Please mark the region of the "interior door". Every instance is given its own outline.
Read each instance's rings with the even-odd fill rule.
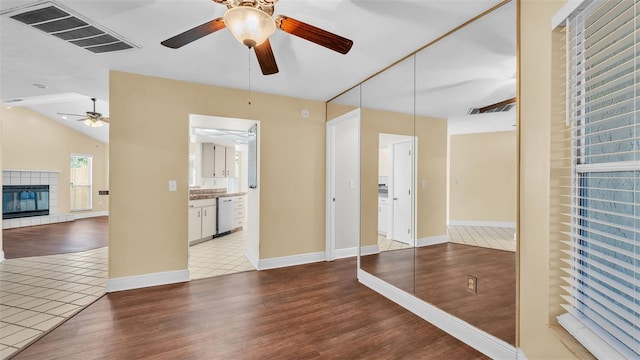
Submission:
[[[328,176],[327,183],[328,187],[327,248],[327,260],[357,255],[359,240],[360,187],[359,168],[359,138],[360,124],[359,111],[355,110],[329,122],[327,126],[327,156]]]
[[[412,245],[412,237],[411,220],[412,214],[411,209],[412,205],[411,158],[411,141],[405,141],[393,144],[393,184],[392,188],[393,194],[392,198],[394,211],[393,214],[393,240]]]

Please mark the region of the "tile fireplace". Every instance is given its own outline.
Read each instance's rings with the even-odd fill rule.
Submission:
[[[10,219],[26,217],[49,215],[49,185],[3,185],[2,219]]]

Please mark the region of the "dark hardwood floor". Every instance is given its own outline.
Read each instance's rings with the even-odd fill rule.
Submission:
[[[413,293],[417,297],[515,346],[516,317],[515,268],[516,259],[514,252],[505,251],[451,243],[419,247],[415,249],[396,250],[363,257],[360,264],[364,270],[408,292]],[[467,275],[477,276],[477,294],[467,292]]]
[[[3,250],[7,259],[68,253],[84,251],[101,247],[108,246],[108,216],[92,218],[79,219],[72,222],[68,222],[3,230]]]
[[[356,260],[352,258],[273,270],[247,272],[184,283],[108,294],[18,354],[15,359],[314,359],[486,359],[483,355],[357,282],[355,273]]]

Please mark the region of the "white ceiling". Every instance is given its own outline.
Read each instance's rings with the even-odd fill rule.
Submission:
[[[284,14],[354,40],[354,46],[349,54],[342,55],[278,30],[270,39],[280,71],[277,75],[263,76],[253,55],[225,29],[176,50],[160,46],[161,41],[224,14],[226,7],[209,0],[109,0],[59,0],[58,3],[99,25],[120,35],[140,48],[97,55],[27,26],[8,17],[13,9],[37,3],[29,0],[1,0],[0,6],[0,58],[0,97],[5,103],[13,99],[65,93],[82,94],[87,99],[27,106],[34,110],[103,141],[108,141],[108,126],[90,128],[72,119],[64,121],[55,114],[61,112],[82,114],[91,108],[90,96],[98,98],[97,111],[108,117],[108,73],[110,69],[240,89],[251,89],[256,91],[316,100],[327,100],[496,4],[500,0],[393,0],[281,0],[276,5],[274,14]],[[455,95],[462,98],[465,93],[459,75],[473,73],[470,95],[488,91],[498,93],[515,71],[515,10],[509,19],[486,25],[487,35],[471,34],[460,49],[471,50],[464,55],[483,62],[474,68],[459,72],[465,63],[452,62],[449,56],[432,61],[430,68],[449,65],[448,69],[434,74],[438,81],[428,80],[433,87],[448,88],[455,86]],[[503,69],[512,64],[513,69],[510,75]],[[37,87],[33,84],[44,84],[46,88]],[[445,55],[452,51],[442,48]]]

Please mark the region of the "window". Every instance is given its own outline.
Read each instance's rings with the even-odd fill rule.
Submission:
[[[72,154],[70,158],[70,205],[71,211],[84,211],[92,209],[92,155],[84,155]]]
[[[599,358],[640,358],[640,225],[640,96],[639,28],[640,6],[638,1],[620,0],[616,1],[586,1],[567,20],[568,114],[571,130],[572,167],[571,196],[571,225],[567,235],[570,242],[570,254],[567,283],[567,313],[557,318],[561,324]]]

